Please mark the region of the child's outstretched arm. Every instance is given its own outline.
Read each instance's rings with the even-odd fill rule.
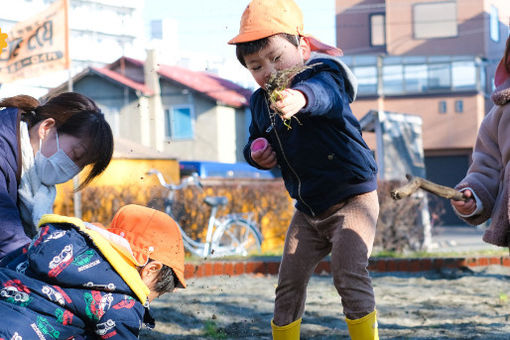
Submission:
[[[348,105],[349,99],[346,88],[346,83],[341,67],[333,61],[325,60],[321,60],[314,68],[312,76],[303,80],[299,80],[300,75],[295,77],[299,79],[291,85],[293,90],[303,95],[304,104],[301,110],[312,116],[329,116],[332,118],[343,114],[344,105]],[[298,101],[298,99],[293,100]]]
[[[504,126],[504,124],[510,124],[510,118],[502,114],[503,110],[494,107],[487,115],[482,122],[477,137],[472,156],[472,163],[465,178],[455,187],[459,190],[463,190],[472,192],[473,196],[476,194],[480,201],[480,206],[475,204],[475,209],[481,210],[478,214],[473,214],[474,210],[468,211],[473,208],[468,201],[466,206],[460,206],[457,210],[457,205],[452,203],[456,211],[461,215],[468,215],[468,217],[461,216],[465,221],[471,224],[476,225],[483,223],[490,217],[500,188],[504,167],[499,144],[499,141],[508,137],[497,135],[501,130],[500,126]],[[471,212],[467,214],[463,214],[463,212]]]

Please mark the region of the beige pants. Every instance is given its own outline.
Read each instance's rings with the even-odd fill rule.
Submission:
[[[377,193],[373,192],[355,196],[330,208],[319,216],[312,217],[296,210],[287,232],[282,260],[280,265],[278,283],[276,293],[273,323],[279,326],[284,326],[302,317],[305,305],[307,284],[317,265],[324,257],[331,253],[331,268],[334,284],[341,298],[344,314],[350,319],[358,319],[372,312],[375,308],[375,299],[370,277],[367,269],[368,261],[373,245],[379,208]]]

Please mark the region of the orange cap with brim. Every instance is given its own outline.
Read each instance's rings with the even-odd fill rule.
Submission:
[[[307,40],[310,46],[312,51],[322,52],[334,56],[339,56],[343,55],[341,49],[323,43],[317,39],[310,35],[303,33],[303,16],[299,7],[291,0],[253,0],[248,5],[241,18],[240,29],[239,34],[228,42],[230,44],[236,44],[258,40],[280,33],[285,33],[299,36]]]
[[[175,285],[184,289],[186,285],[184,278],[184,248],[181,233],[175,221],[169,216],[163,212],[139,205],[130,204],[123,207],[117,212],[107,230],[122,237],[128,241],[131,249],[132,254],[138,266],[143,266],[148,263],[149,259],[159,261],[172,269],[180,282]]]

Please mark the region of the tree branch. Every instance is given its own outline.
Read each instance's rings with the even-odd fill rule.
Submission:
[[[406,176],[409,182],[406,184],[390,192],[392,197],[392,198],[396,200],[409,196],[415,192],[420,188],[426,191],[441,197],[458,201],[465,201],[468,199],[459,191],[449,187],[440,185],[432,182],[420,177],[414,177],[408,174]]]

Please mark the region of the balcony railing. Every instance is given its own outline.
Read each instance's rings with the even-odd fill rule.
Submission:
[[[485,73],[486,64],[479,57],[469,56],[423,56],[398,57],[358,55],[359,56],[344,56],[343,60],[352,70],[358,79],[358,95],[362,96],[385,95],[398,95],[421,94],[466,91],[484,91],[486,86]]]

